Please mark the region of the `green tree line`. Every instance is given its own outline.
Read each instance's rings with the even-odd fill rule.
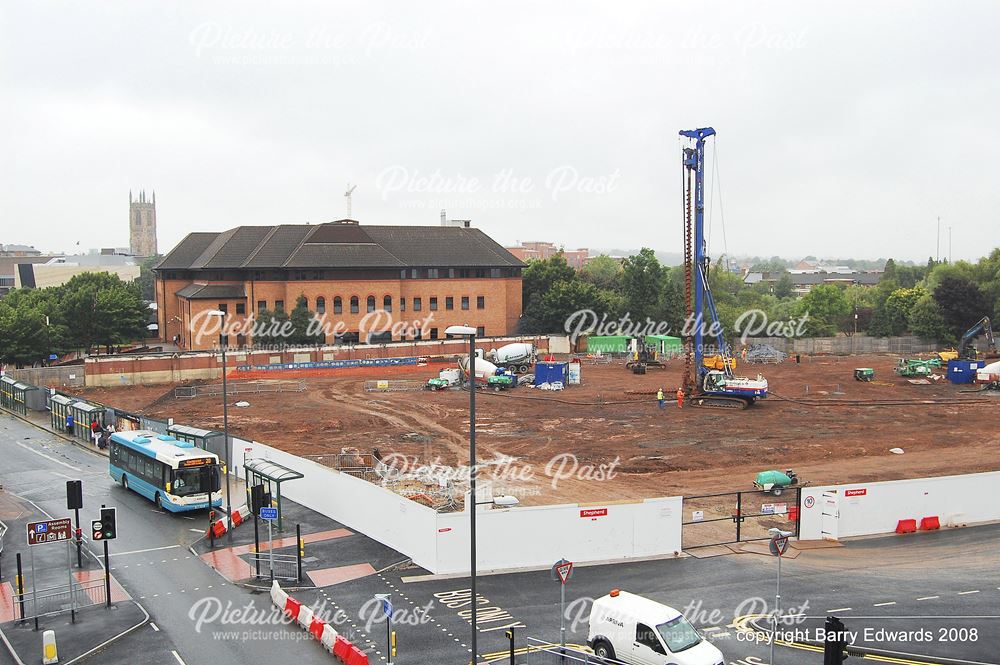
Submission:
[[[114,273],[95,273],[78,274],[63,285],[36,289],[16,289],[0,301],[0,362],[21,367],[46,361],[52,354],[60,355],[72,350],[103,348],[109,352],[116,347],[145,337],[149,310],[141,296],[141,286],[136,282],[124,282]]]
[[[787,273],[776,281],[745,285],[743,278],[716,265],[709,269],[709,281],[722,326],[727,335],[742,334],[737,324],[749,325],[747,312],[758,310],[772,323],[796,323],[798,332],[807,336],[865,333],[879,337],[910,334],[945,343],[953,343],[979,318],[1000,314],[1000,248],[976,262],[941,263],[931,260],[925,265],[899,265],[892,259],[885,260],[883,274],[876,286],[818,284],[804,295],[795,294],[792,279]],[[529,263],[523,274],[523,307],[522,330],[526,333],[565,333],[566,322],[577,311],[590,310],[610,321],[617,321],[627,314],[631,322],[663,322],[675,336],[680,334],[685,317],[683,267],[661,266],[651,249],[646,248],[623,261],[598,255],[578,271],[569,266],[561,255]],[[775,257],[766,263],[780,269],[780,259]]]

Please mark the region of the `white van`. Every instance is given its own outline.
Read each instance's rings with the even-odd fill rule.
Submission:
[[[590,614],[588,644],[598,656],[617,660],[632,665],[724,665],[724,657],[720,650],[705,640],[680,612],[670,607],[637,595],[615,589],[609,594],[595,600]]]

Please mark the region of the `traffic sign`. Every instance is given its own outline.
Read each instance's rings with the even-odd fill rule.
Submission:
[[[261,519],[270,520],[274,520],[278,519],[278,511],[276,507],[261,507],[259,515]]]
[[[92,540],[96,541],[103,539],[103,529],[102,531],[103,524],[101,520],[92,520]]]
[[[27,525],[27,545],[30,546],[70,540],[72,537],[72,527],[70,518],[62,518],[35,522],[29,522]]]
[[[769,543],[769,548],[772,555],[780,557],[787,551],[789,540],[788,536],[781,536],[779,535],[772,538]]]
[[[573,563],[564,559],[562,559],[553,565],[552,572],[553,579],[559,580],[562,585],[565,585],[572,574]]]

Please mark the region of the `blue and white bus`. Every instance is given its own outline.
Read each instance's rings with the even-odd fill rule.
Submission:
[[[130,489],[152,501],[159,507],[172,512],[187,511],[222,506],[222,498],[219,460],[217,455],[195,447],[192,443],[150,431],[118,431],[111,435],[109,460],[111,477],[126,489]]]

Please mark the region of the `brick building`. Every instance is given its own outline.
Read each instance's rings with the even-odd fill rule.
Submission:
[[[326,342],[443,338],[446,326],[458,324],[476,326],[483,337],[514,334],[521,316],[522,262],[478,229],[434,226],[363,226],[352,219],[314,225],[240,226],[221,233],[195,232],[184,238],[155,268],[159,331],[165,341],[175,341],[183,349],[208,349],[218,342],[197,334],[208,310],[225,310],[231,326],[245,330],[227,343],[239,346],[253,344],[252,331],[243,325],[251,315],[265,310],[290,312],[301,294],[306,298],[308,308],[327,324]]]
[[[575,250],[567,250],[559,247],[553,243],[541,241],[521,242],[518,246],[506,247],[509,252],[522,261],[537,260],[544,260],[561,253],[569,266],[578,269],[582,268],[589,259],[589,251],[586,247]]]

